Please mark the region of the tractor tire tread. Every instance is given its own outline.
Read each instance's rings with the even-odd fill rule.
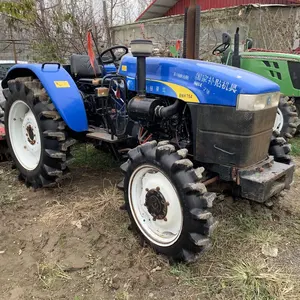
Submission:
[[[287,139],[292,139],[296,133],[297,129],[297,128],[300,124],[300,119],[299,119],[296,107],[295,107],[293,99],[288,97],[281,97],[280,100],[278,107],[282,114],[283,118],[283,125],[282,129],[280,133],[281,136]]]
[[[142,240],[149,244],[157,252],[167,256],[172,261],[182,261],[188,263],[194,262],[207,245],[210,244],[209,237],[215,227],[215,222],[210,211],[208,211],[208,203],[212,204],[212,200],[216,195],[213,193],[208,193],[205,186],[201,181],[204,168],[194,169],[192,162],[188,159],[182,157],[187,157],[187,150],[183,150],[176,151],[175,147],[168,143],[158,143],[154,141],[139,146],[129,151],[128,156],[128,160],[121,166],[121,170],[124,175],[124,181],[121,182],[120,188],[124,189],[125,203],[133,228],[140,236]],[[130,179],[134,171],[141,165],[152,165],[162,171],[169,179],[177,190],[182,205],[184,221],[181,235],[177,241],[172,245],[168,247],[162,247],[150,241],[141,231],[135,221],[131,210],[129,198],[129,185]]]
[[[64,132],[62,131],[57,131],[47,130],[43,132],[43,135],[46,137],[55,138],[59,141],[64,141],[66,140],[66,136]]]
[[[68,167],[74,159],[70,152],[70,147],[76,143],[76,140],[69,138],[66,129],[66,124],[62,120],[55,108],[42,84],[39,80],[32,77],[18,77],[8,81],[8,88],[4,89],[4,95],[6,99],[4,110],[8,109],[16,99],[22,100],[29,105],[34,113],[39,124],[42,139],[44,144],[41,164],[32,173],[25,170],[21,167],[13,154],[13,160],[20,172],[19,178],[23,180],[27,186],[35,189],[43,187],[53,187],[63,180],[68,177],[70,172]],[[11,152],[13,148],[9,145]],[[5,121],[7,127],[8,120]]]

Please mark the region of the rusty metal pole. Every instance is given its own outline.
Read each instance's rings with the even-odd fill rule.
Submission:
[[[195,59],[195,30],[196,14],[196,10],[197,0],[190,0],[190,5],[187,12],[187,27],[186,46],[186,58],[191,59]]]

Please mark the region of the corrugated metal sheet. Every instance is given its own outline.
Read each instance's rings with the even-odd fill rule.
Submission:
[[[258,0],[254,1],[248,0],[198,0],[198,4],[201,6],[201,10],[206,10],[214,8],[220,8],[236,6],[250,4],[290,4],[294,1],[286,0]],[[185,13],[184,12],[186,7],[188,7],[190,3],[190,0],[181,0],[175,4],[165,15],[166,16],[176,15]]]
[[[153,18],[165,16],[168,11],[177,4],[180,0],[153,0],[152,2],[147,8],[137,19],[137,21],[140,20],[150,19]]]

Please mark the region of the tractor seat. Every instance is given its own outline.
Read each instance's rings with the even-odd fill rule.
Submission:
[[[95,71],[94,71],[90,62],[90,59],[88,55],[83,55],[73,54],[70,59],[70,68],[71,74],[78,82],[94,85],[98,85],[101,83],[101,79],[103,76],[103,67],[99,65],[97,61],[96,60],[94,61]]]

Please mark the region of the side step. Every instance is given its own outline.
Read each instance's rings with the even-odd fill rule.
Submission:
[[[112,135],[108,133],[105,129],[97,129],[93,132],[91,132],[86,135],[87,138],[94,139],[101,141],[102,141],[113,144],[116,143],[123,141],[127,139],[126,137],[122,138],[121,139],[115,136],[112,137]]]

